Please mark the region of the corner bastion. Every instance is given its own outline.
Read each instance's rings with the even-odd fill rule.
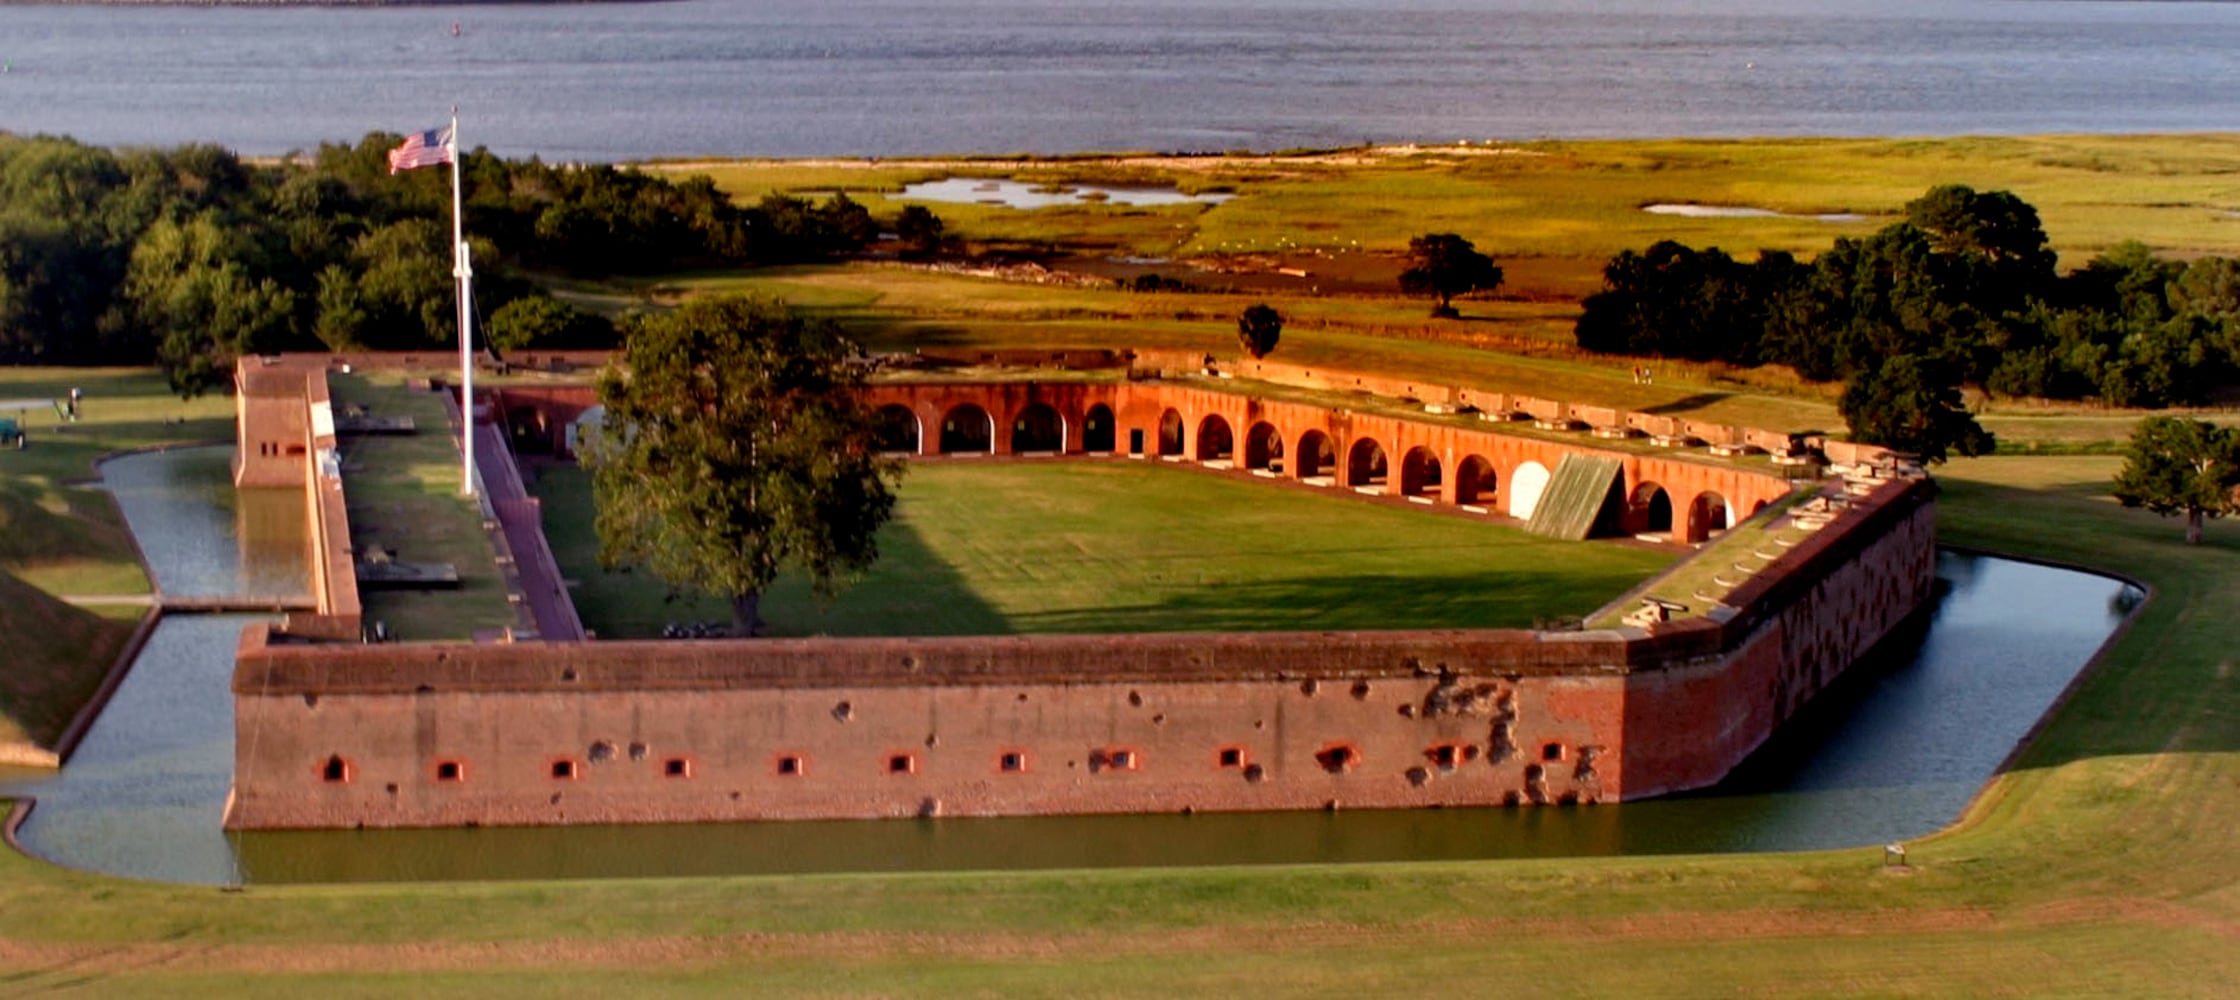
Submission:
[[[1623,627],[1566,631],[1478,630],[647,641],[368,644],[331,641],[359,618],[354,592],[314,614],[244,631],[235,670],[236,768],[225,821],[233,830],[1596,803],[1636,799],[1713,784],[1930,597],[1934,570],[1934,484],[1894,463],[1798,482],[1779,468],[1599,447],[1586,434],[1642,417],[1479,393],[1471,406],[1507,417],[1537,407],[1578,431],[1540,436],[1255,396],[1199,381],[1139,378],[1102,381],[926,380],[879,383],[872,401],[891,414],[892,447],[915,454],[1138,454],[1501,517],[1533,466],[1584,453],[1619,460],[1615,530],[1653,530],[1659,511],[1642,487],[1719,500],[1661,510],[1676,540],[1700,540],[1754,514],[1809,522],[1812,529],[1685,618],[1650,605]],[[321,476],[316,440],[291,455],[293,409],[324,393],[324,372],[337,358],[244,361],[243,468],[260,481]],[[557,429],[589,399],[574,387],[492,390],[491,419],[516,406],[542,415],[543,448],[565,448]],[[1665,427],[1677,440],[1798,443],[1747,429]],[[1409,397],[1450,406],[1461,391],[1410,387]],[[1812,442],[1851,461],[1874,457],[1834,443]],[[366,367],[405,362],[376,356],[348,359]]]

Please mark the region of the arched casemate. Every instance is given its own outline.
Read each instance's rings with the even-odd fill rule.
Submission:
[[[1660,484],[1644,481],[1633,490],[1628,506],[1627,529],[1633,533],[1668,533],[1672,531],[1674,510],[1669,494]]]
[[[1385,450],[1375,439],[1366,437],[1355,440],[1348,453],[1345,485],[1355,487],[1382,487],[1388,483],[1388,463]]]
[[[1020,410],[1013,420],[1011,447],[1012,453],[1062,453],[1065,445],[1066,429],[1064,420],[1052,406],[1044,403],[1032,403]]]
[[[917,454],[921,451],[922,431],[920,418],[910,407],[899,404],[889,404],[878,408],[874,415],[874,431],[877,449],[884,453]]]
[[[1160,456],[1180,456],[1184,454],[1184,440],[1185,426],[1183,418],[1177,410],[1169,408],[1162,413],[1158,429],[1155,453]]]
[[[1439,459],[1426,447],[1418,446],[1409,450],[1402,459],[1400,485],[1401,495],[1438,498],[1444,483],[1443,472]]]
[[[1549,469],[1535,461],[1528,461],[1517,466],[1510,476],[1507,494],[1508,515],[1521,519],[1527,519],[1531,517],[1550,478]]]
[[[1273,424],[1264,421],[1253,424],[1247,433],[1244,451],[1244,465],[1248,469],[1282,472],[1285,464],[1284,443],[1281,433]]]
[[[1088,453],[1101,454],[1110,453],[1116,450],[1116,419],[1110,407],[1100,403],[1090,407],[1084,419],[1082,448]]]
[[[1715,492],[1706,491],[1697,495],[1691,503],[1688,518],[1686,540],[1691,543],[1702,542],[1727,529],[1733,521],[1732,507],[1723,496]]]
[[[1337,460],[1334,444],[1326,433],[1318,430],[1309,430],[1302,435],[1298,447],[1295,451],[1296,479],[1311,479],[1331,475],[1334,471]]]
[[[988,412],[976,404],[965,403],[951,409],[943,416],[939,449],[942,454],[994,453],[994,423]]]
[[[1458,465],[1455,484],[1455,502],[1459,504],[1480,505],[1490,505],[1497,497],[1498,477],[1491,463],[1482,456],[1471,455],[1465,457]]]
[[[1209,414],[1200,422],[1196,438],[1196,460],[1203,462],[1231,460],[1234,456],[1234,435],[1227,420],[1219,415]]]

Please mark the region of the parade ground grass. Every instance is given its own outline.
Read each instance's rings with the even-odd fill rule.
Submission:
[[[1880,845],[1817,853],[1245,868],[852,875],[621,881],[215,888],[150,885],[60,870],[12,853],[0,855],[0,992],[70,991],[119,996],[469,995],[486,996],[726,995],[937,996],[1416,995],[1465,983],[1545,996],[2224,996],[2240,970],[2240,793],[2240,685],[2232,666],[2240,641],[2240,525],[2213,522],[2202,547],[2183,546],[2177,523],[2117,506],[2103,496],[2117,461],[2103,457],[1973,459],[1942,470],[1944,540],[2127,573],[2154,590],[2136,619],[2012,767],[1994,779],[1955,829],[1908,845],[1910,868],[1885,870]]]
[[[1069,461],[952,459],[911,463],[900,485],[897,517],[880,533],[881,560],[862,580],[829,605],[815,599],[801,579],[784,579],[761,609],[773,635],[899,635],[1531,627],[1537,620],[1586,614],[1677,558],[1679,550],[1617,542],[1561,542],[1527,534],[1510,518],[1436,513],[1332,491],[1127,459]],[[642,573],[605,572],[598,567],[588,474],[571,466],[543,469],[533,490],[544,504],[547,532],[587,626],[606,638],[657,635],[664,622],[729,621],[728,604],[715,600],[670,599],[670,588]]]

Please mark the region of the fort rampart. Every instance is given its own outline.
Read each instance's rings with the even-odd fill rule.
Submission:
[[[234,829],[679,821],[1614,802],[1712,784],[1928,598],[1933,580],[1933,485],[1904,476],[1821,487],[1840,499],[1824,525],[1770,560],[1702,615],[1617,629],[1541,632],[1519,630],[369,645],[315,642],[259,625],[244,633],[236,668],[236,772],[225,822]],[[1598,453],[1622,461],[1625,531],[1654,529],[1653,487],[1689,500],[1671,531],[1699,538],[1795,488],[1772,468],[1695,460],[1249,396],[1177,381],[889,382],[874,390],[900,450],[928,454],[1114,453],[1208,464],[1499,514],[1515,513],[1515,492],[1569,453]],[[554,387],[497,392],[493,409],[541,405],[549,435],[588,397]]]

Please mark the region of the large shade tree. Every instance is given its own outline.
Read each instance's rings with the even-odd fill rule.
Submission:
[[[803,572],[820,595],[830,596],[877,558],[876,532],[892,513],[900,463],[879,457],[873,416],[860,399],[866,372],[851,360],[857,351],[830,322],[806,319],[770,298],[726,297],[695,301],[672,313],[642,320],[597,384],[606,420],[589,445],[603,564],[644,566],[673,587],[718,596],[731,602],[735,635],[754,634],[761,596],[783,569]]]
[[[2186,518],[2185,536],[2188,544],[2200,543],[2204,520],[2240,510],[2240,429],[2219,427],[2202,421],[2171,417],[2155,417],[2142,422],[2126,447],[2126,463],[2114,482],[2114,495],[2126,506],[2146,508],[2164,516],[2182,515]]]

